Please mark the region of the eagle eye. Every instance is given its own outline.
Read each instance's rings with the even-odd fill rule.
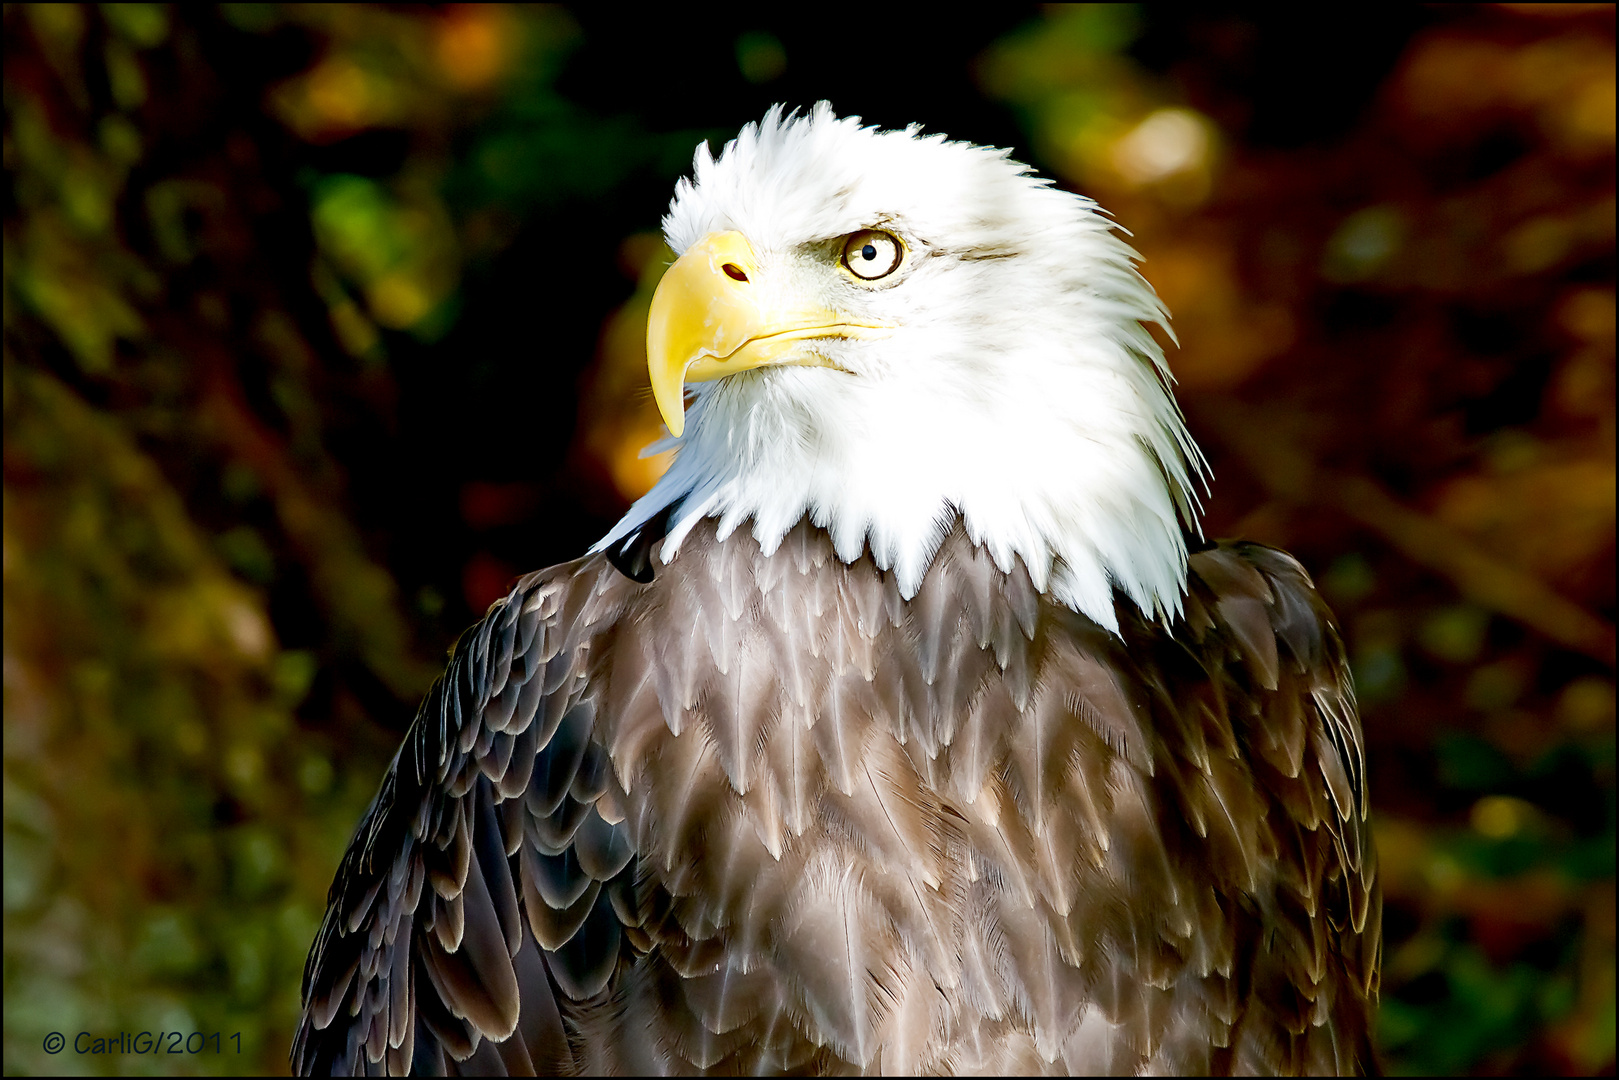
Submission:
[[[863,280],[876,280],[893,273],[903,261],[904,247],[898,238],[891,234],[880,230],[860,230],[847,237],[843,245],[842,261],[852,274]]]

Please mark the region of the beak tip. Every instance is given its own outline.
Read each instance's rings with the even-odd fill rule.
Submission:
[[[682,437],[685,425],[683,387],[676,389],[665,387],[655,388],[654,397],[658,412],[669,432],[675,439]]]

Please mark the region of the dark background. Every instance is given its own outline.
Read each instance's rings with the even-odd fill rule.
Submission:
[[[342,847],[452,640],[518,573],[578,556],[656,475],[635,453],[658,433],[643,376],[644,311],[664,259],[656,225],[699,140],[717,145],[772,104],[830,100],[839,111],[1001,146],[1108,207],[1146,258],[1142,268],[1176,314],[1179,396],[1215,471],[1207,529],[1289,547],[1339,611],[1363,708],[1387,909],[1381,1044],[1391,1072],[1612,1072],[1614,1065],[1614,8],[1602,4],[1294,11],[1269,6],[999,8],[964,19],[801,7],[743,22],[679,8],[15,5],[4,8],[5,1071],[281,1072],[297,1009],[298,976]],[[225,1052],[139,1058],[44,1053],[46,1032],[223,1031]]]

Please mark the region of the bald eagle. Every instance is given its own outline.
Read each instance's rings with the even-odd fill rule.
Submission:
[[[338,871],[306,970],[292,1063],[299,1072],[1350,1073],[1374,1068],[1369,1032],[1379,973],[1380,912],[1357,711],[1339,637],[1305,570],[1286,553],[1254,544],[1195,542],[1202,460],[1175,405],[1163,353],[1145,327],[1168,316],[1096,204],[1037,178],[1005,152],[836,117],[824,103],[806,114],[772,111],[713,156],[702,146],[663,223],[675,259],[654,294],[647,335],[651,386],[677,454],[659,483],[584,558],[526,576],[462,638],[397,754]]]

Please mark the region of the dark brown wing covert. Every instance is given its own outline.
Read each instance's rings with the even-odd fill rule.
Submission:
[[[618,963],[621,931],[609,896],[630,862],[609,763],[595,732],[596,706],[590,690],[591,640],[617,617],[627,582],[598,556],[527,577],[458,643],[444,676],[432,688],[342,862],[304,975],[305,1008],[291,1056],[299,1074],[556,1073],[571,1060],[557,1001],[565,995],[584,1000],[602,991]]]

